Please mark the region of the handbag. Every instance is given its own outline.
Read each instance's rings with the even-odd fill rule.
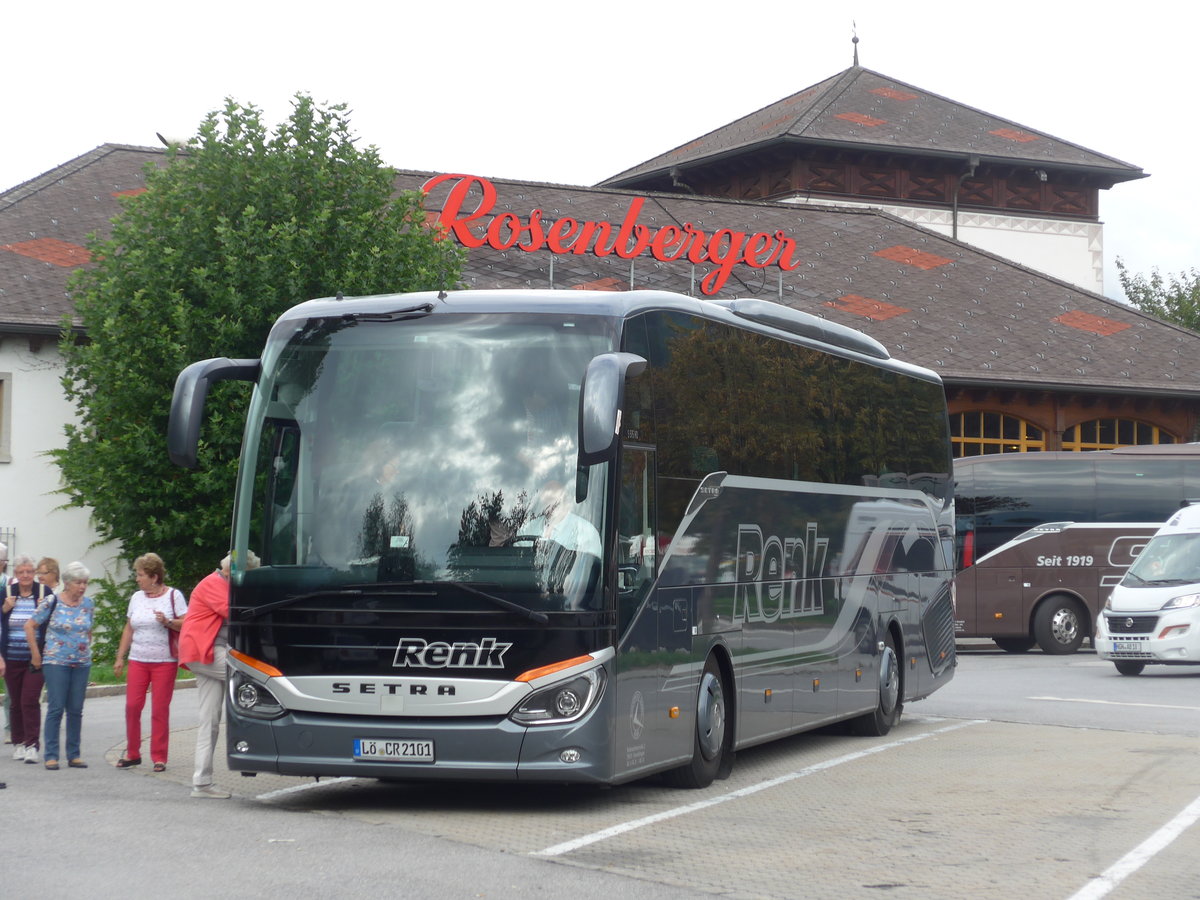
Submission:
[[[179,656],[179,644],[180,632],[167,625],[168,641],[170,655],[177,661]],[[174,599],[176,590],[172,587],[170,596],[172,620],[176,618],[175,601]]]

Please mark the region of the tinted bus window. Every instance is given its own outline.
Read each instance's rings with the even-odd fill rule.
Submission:
[[[1184,465],[1181,459],[1150,459],[1142,460],[1100,457],[1096,461],[1096,492],[1097,514],[1094,520],[1099,522],[1118,521],[1163,521],[1170,512],[1179,507],[1183,499],[1182,492]]]
[[[956,510],[959,524],[960,562],[971,562],[960,558],[964,540],[973,540],[974,560],[1031,528],[1049,522],[1076,521],[1094,521],[1096,512],[1095,472],[1092,454],[1079,454],[1077,460],[1039,455],[1024,459],[1006,458],[1003,465],[962,466],[956,474]]]

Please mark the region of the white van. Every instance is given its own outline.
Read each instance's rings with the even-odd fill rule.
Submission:
[[[1095,645],[1097,654],[1103,659],[1111,660],[1122,675],[1139,675],[1147,664],[1200,665],[1200,504],[1180,509],[1159,529],[1136,558],[1119,584],[1114,587],[1096,624]]]

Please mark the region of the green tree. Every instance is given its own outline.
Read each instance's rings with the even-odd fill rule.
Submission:
[[[66,427],[66,447],[53,453],[61,469],[68,505],[92,508],[98,539],[119,541],[126,562],[147,551],[158,552],[167,563],[170,581],[188,591],[227,552],[232,493],[249,386],[234,381],[216,385],[209,399],[197,470],[180,470],[167,461],[165,435],[174,380],[185,364],[209,357],[253,358],[259,356],[273,319],[295,303],[340,292],[353,295],[455,287],[463,252],[428,228],[419,191],[394,195],[394,171],[382,164],[375,147],[357,148],[344,105],[322,107],[298,93],[288,120],[270,131],[257,108],[230,101],[207,116],[186,148],[168,150],[166,166],[147,166],[145,192],[127,199],[107,238],[91,238],[92,263],[72,281],[76,313],[86,337],[77,341],[64,326],[65,389],[76,408],[79,423]]]
[[[1200,271],[1195,268],[1173,275],[1163,276],[1156,267],[1149,276],[1130,273],[1121,259],[1117,259],[1116,264],[1119,279],[1128,300],[1139,309],[1160,318],[1193,330],[1200,331]]]

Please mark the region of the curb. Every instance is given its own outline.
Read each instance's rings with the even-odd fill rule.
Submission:
[[[110,684],[100,685],[88,685],[85,694],[85,698],[114,696],[125,693],[126,688],[125,684]],[[197,682],[193,677],[186,679],[176,679],[175,690],[194,688]]]

